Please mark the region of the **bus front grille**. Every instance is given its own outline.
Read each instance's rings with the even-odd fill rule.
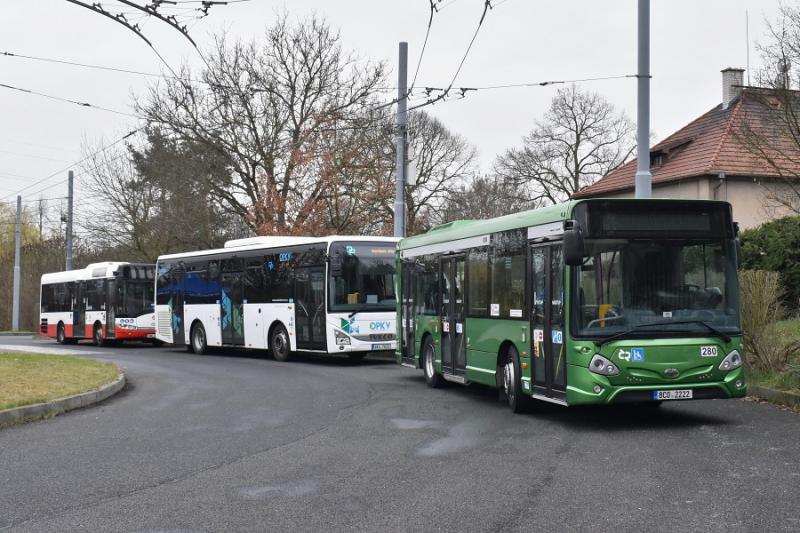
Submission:
[[[158,333],[160,337],[168,339],[170,343],[172,339],[171,318],[170,313],[166,312],[158,312],[157,315],[157,323]]]

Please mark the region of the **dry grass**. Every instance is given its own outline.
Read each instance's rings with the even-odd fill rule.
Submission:
[[[800,345],[795,338],[782,334],[780,322],[787,316],[782,301],[783,290],[778,273],[765,271],[740,271],[739,276],[742,300],[741,313],[744,346],[748,363],[755,370],[766,373],[779,373],[787,371],[787,366],[800,350]]]
[[[71,356],[19,353],[0,353],[0,410],[25,405],[39,403],[96,389],[115,380],[119,372],[116,364]]]

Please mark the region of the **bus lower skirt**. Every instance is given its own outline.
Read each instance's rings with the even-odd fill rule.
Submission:
[[[653,401],[653,390],[630,390],[618,393],[614,398],[611,403],[634,403],[649,402]],[[725,399],[730,397],[725,391],[718,387],[704,387],[700,388],[693,388],[693,400],[718,399]]]

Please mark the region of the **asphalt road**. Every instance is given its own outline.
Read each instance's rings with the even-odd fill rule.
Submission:
[[[223,352],[198,357],[179,349],[136,346],[97,349],[81,344],[78,349],[95,350],[98,358],[115,360],[126,371],[130,384],[120,395],[100,405],[47,420],[0,430],[0,531],[368,531],[800,531],[800,415],[768,405],[745,401],[702,401],[665,404],[658,412],[619,408],[566,409],[544,404],[531,415],[512,415],[493,390],[477,387],[426,388],[421,372],[399,367],[390,361],[369,358],[361,362],[306,357],[282,364],[247,352]],[[2,343],[35,342],[3,339]]]

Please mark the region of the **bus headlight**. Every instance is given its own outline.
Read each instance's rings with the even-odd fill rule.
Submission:
[[[743,358],[737,350],[734,350],[728,354],[719,365],[719,369],[723,371],[730,371],[740,367],[743,363]]]
[[[618,367],[608,359],[599,354],[595,354],[588,365],[591,372],[606,376],[613,376],[617,375],[621,372]]]
[[[351,340],[349,336],[342,332],[338,330],[334,330],[335,343],[339,346],[347,345],[351,345]]]

